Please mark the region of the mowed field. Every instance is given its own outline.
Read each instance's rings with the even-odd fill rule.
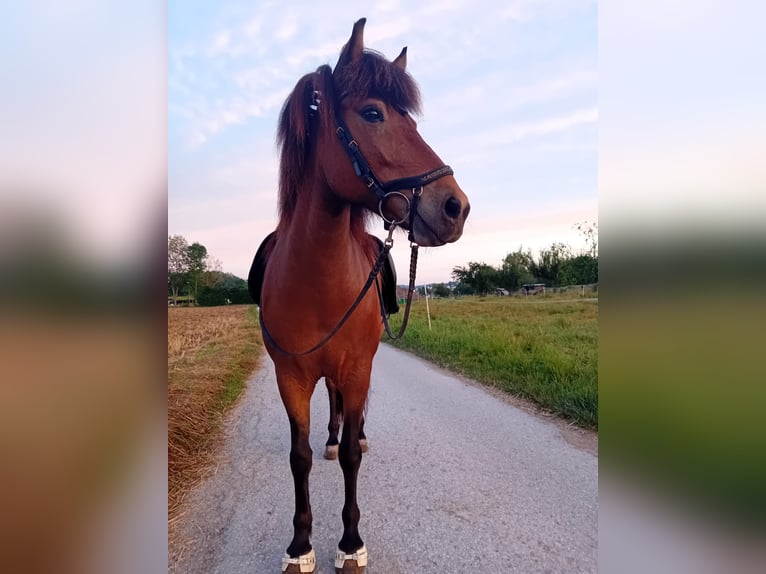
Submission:
[[[425,299],[413,303],[408,329],[403,338],[393,343],[445,368],[538,404],[545,409],[573,421],[583,428],[598,429],[598,301],[569,294],[546,297],[465,297],[457,299],[429,299],[431,326],[429,330]],[[400,313],[391,317],[392,326],[399,326],[403,307]]]
[[[171,527],[177,518],[180,504],[186,491],[203,478],[211,460],[225,412],[239,396],[247,379],[256,367],[263,348],[256,307],[252,305],[234,305],[229,307],[168,308],[168,470],[169,522]]]

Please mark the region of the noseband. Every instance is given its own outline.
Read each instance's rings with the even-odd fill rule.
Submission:
[[[338,124],[336,132],[350,158],[356,174],[364,183],[367,188],[373,191],[379,200],[378,210],[386,225],[386,229],[401,224],[409,217],[410,221],[409,239],[413,242],[412,227],[417,209],[417,202],[423,191],[423,187],[442,177],[455,174],[449,165],[445,165],[424,174],[397,179],[386,182],[381,182],[365,159],[351,133],[338,117]],[[404,217],[398,220],[390,220],[384,215],[383,210],[384,202],[393,195],[397,195],[403,198],[407,204],[407,212]],[[400,191],[408,188],[413,191],[412,201]]]

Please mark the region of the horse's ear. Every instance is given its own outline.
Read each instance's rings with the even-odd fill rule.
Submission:
[[[407,60],[407,47],[405,46],[397,58],[393,62],[393,64],[399,67],[403,72],[406,68]]]
[[[363,40],[363,34],[366,18],[362,18],[354,24],[351,36],[349,40],[344,46],[341,52],[336,69],[340,68],[359,59],[362,54],[364,45]]]

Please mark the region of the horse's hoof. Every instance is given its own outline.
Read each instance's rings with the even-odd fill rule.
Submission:
[[[360,439],[359,442],[362,452],[363,453],[369,452],[368,451],[369,447],[366,439]]]
[[[365,574],[368,558],[366,546],[364,544],[361,548],[352,554],[346,554],[340,549],[336,550],[335,569],[335,574]]]
[[[325,459],[330,460],[334,460],[338,458],[339,445],[326,445],[324,456]]]
[[[285,573],[290,574],[313,573],[315,569],[316,559],[313,547],[309,552],[296,558],[292,558],[286,553],[282,560],[282,572]]]

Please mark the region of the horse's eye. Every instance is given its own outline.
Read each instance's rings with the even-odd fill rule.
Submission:
[[[373,106],[370,106],[365,108],[361,111],[361,115],[364,120],[370,123],[380,122],[384,121],[384,117],[382,112],[378,108]]]

